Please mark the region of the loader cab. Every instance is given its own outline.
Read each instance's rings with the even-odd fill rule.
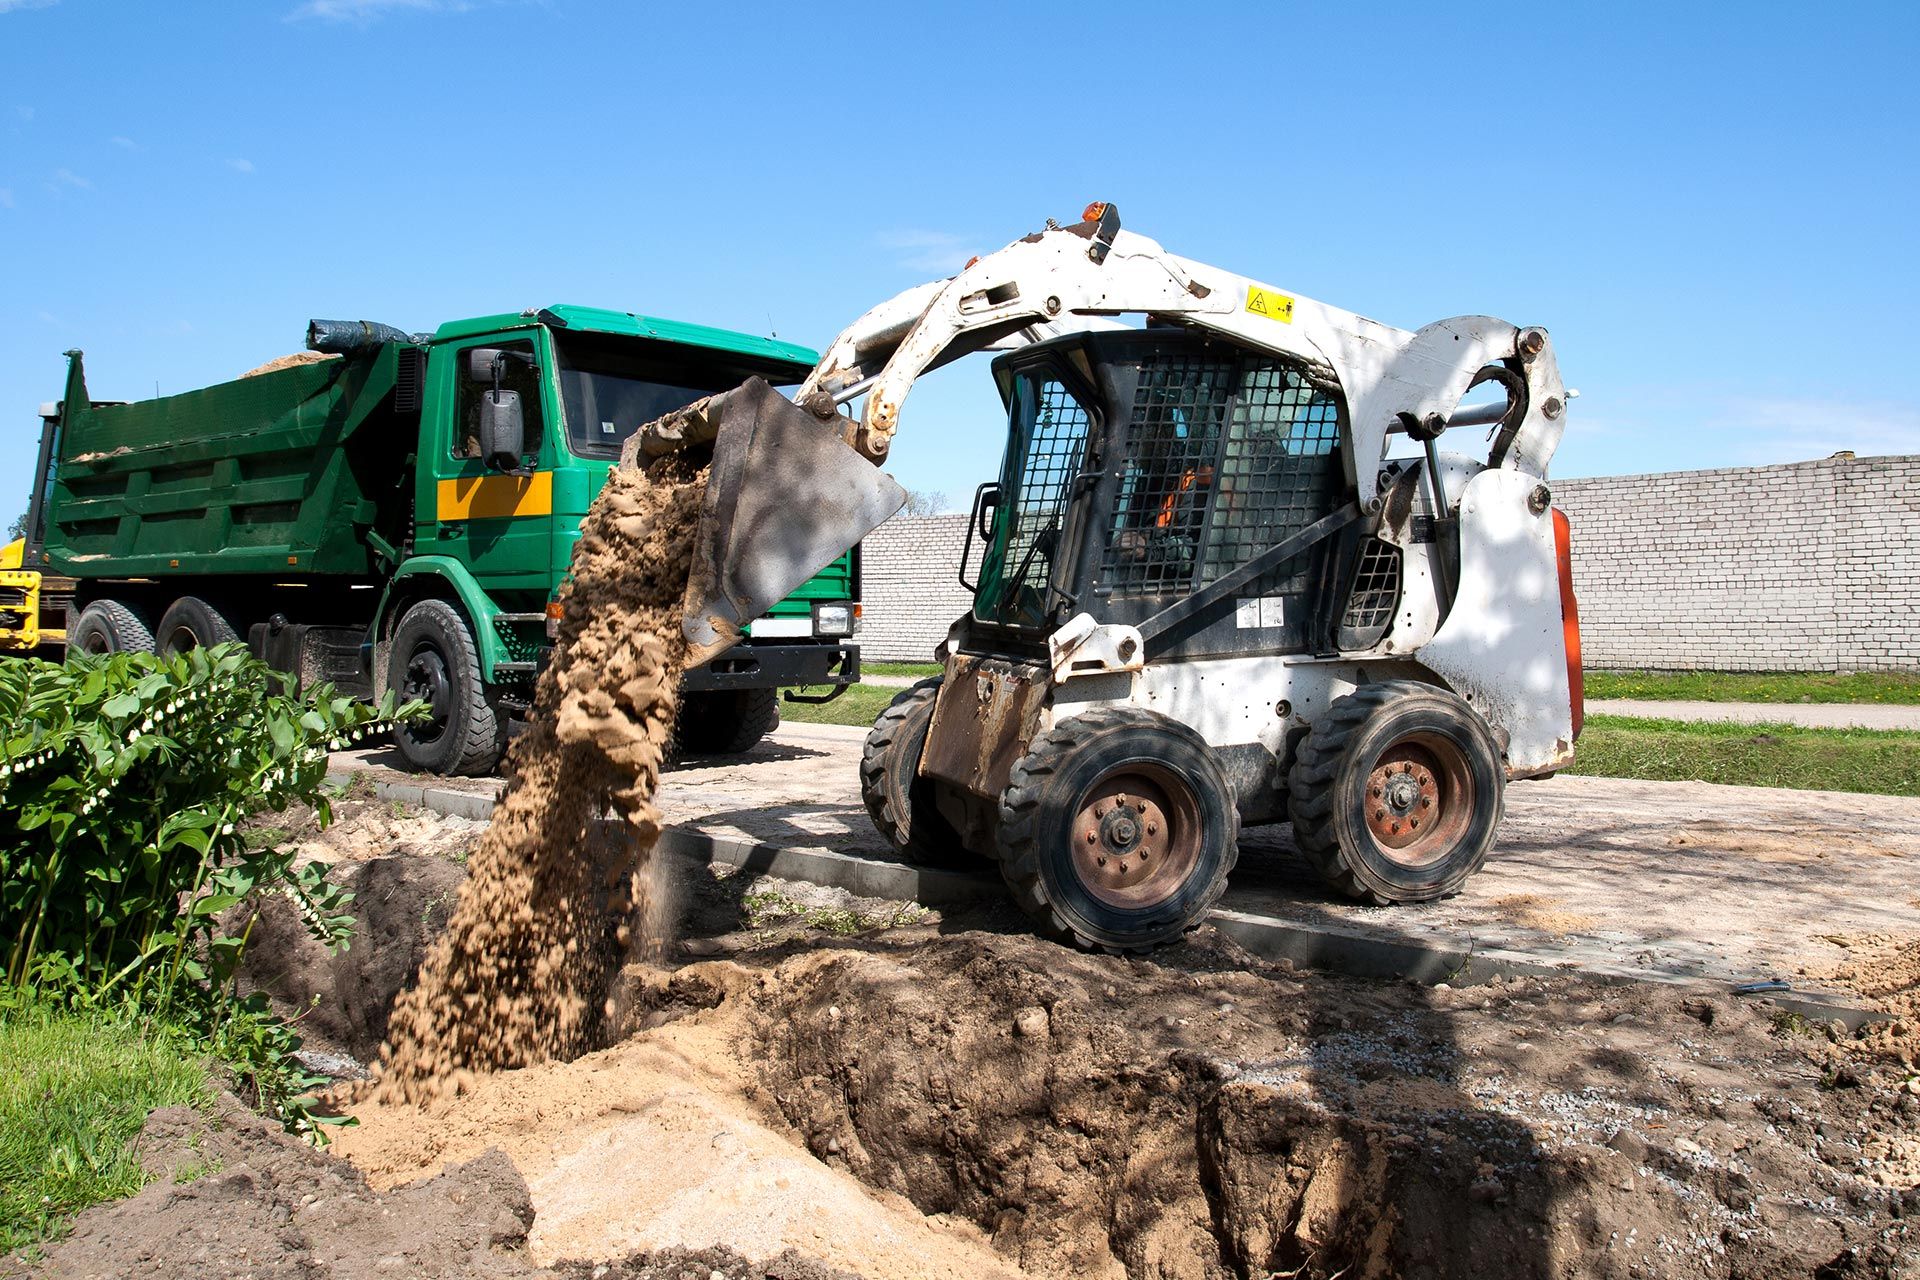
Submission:
[[[976,591],[971,632],[975,645],[1012,654],[1044,655],[1046,635],[1075,614],[1087,611],[1099,622],[1137,624],[1233,570],[1350,501],[1345,400],[1329,374],[1279,356],[1252,352],[1184,328],[1158,327],[1147,330],[1077,334],[1002,356],[993,367],[1009,417],[1007,450],[998,484],[984,492],[973,515],[986,541]],[[1301,652],[1332,647],[1329,585],[1341,579],[1351,550],[1334,538],[1276,568],[1170,635],[1166,656]]]

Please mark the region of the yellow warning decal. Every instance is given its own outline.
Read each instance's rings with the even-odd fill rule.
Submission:
[[[437,518],[441,521],[552,514],[552,473],[543,471],[527,476],[507,476],[465,477],[439,480],[437,487]]]
[[[1245,308],[1247,312],[1284,323],[1291,323],[1295,298],[1265,287],[1252,284],[1249,288]]]

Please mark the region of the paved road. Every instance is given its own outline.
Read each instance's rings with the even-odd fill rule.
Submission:
[[[1566,776],[1510,787],[1500,840],[1490,861],[1459,896],[1440,903],[1384,909],[1364,907],[1328,894],[1301,864],[1285,826],[1247,831],[1224,908],[1387,941],[1520,953],[1539,962],[1736,982],[1779,976],[1805,987],[1848,956],[1835,937],[1920,932],[1920,799]],[[857,794],[857,762],[863,730],[852,727],[789,723],[746,755],[684,765],[664,776],[658,801],[670,825],[722,839],[884,860],[892,856],[873,829]],[[338,753],[335,767],[377,767],[393,762],[392,752]],[[431,781],[480,795],[497,790],[497,780]]]
[[[1806,727],[1860,728],[1920,731],[1920,706],[1869,704],[1746,703],[1622,699],[1591,700],[1585,705],[1589,714],[1691,721],[1727,721],[1743,723],[1782,723]],[[880,687],[903,688],[915,683],[919,676],[864,675],[863,683]]]

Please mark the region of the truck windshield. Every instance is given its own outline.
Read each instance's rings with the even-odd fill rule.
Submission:
[[[577,457],[616,459],[625,441],[642,425],[715,392],[731,389],[756,373],[778,383],[788,378],[784,372],[758,368],[693,348],[605,334],[555,333],[563,409],[569,446]]]

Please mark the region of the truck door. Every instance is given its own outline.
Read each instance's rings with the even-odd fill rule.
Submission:
[[[419,478],[416,548],[420,554],[446,554],[460,560],[487,590],[536,589],[544,593],[550,582],[556,411],[550,389],[551,358],[544,342],[532,330],[525,337],[501,334],[437,346],[426,418],[434,427],[424,435]],[[477,346],[503,350],[513,357],[501,363],[501,388],[519,392],[525,423],[525,447],[520,475],[488,469],[479,452],[476,427],[481,397],[493,384],[470,376],[466,353]]]

